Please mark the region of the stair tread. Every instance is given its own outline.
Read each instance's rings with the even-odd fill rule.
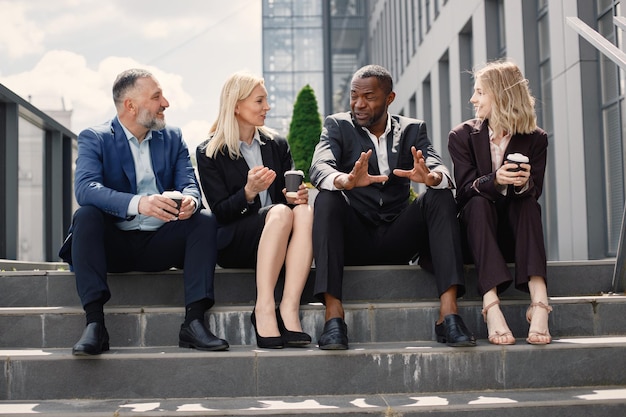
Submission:
[[[375,300],[367,303],[349,302],[344,304],[351,342],[372,342],[426,340],[434,340],[434,322],[437,318],[439,303],[434,301],[395,302]],[[4,333],[0,341],[0,348],[61,348],[69,346],[79,338],[84,328],[84,311],[79,307],[70,306],[50,307],[14,307],[0,307],[0,332]],[[550,316],[550,327],[553,338],[626,334],[626,296],[605,296],[551,297],[550,302],[555,310]],[[105,306],[105,316],[112,343],[112,347],[163,346],[175,344],[184,312],[183,306],[138,306]],[[254,332],[249,318],[253,305],[215,305],[206,317],[210,327],[215,334],[233,344],[254,345]],[[508,323],[515,336],[522,337],[528,332],[528,324],[524,316],[529,300],[502,300],[501,306],[508,318]],[[487,329],[480,312],[482,304],[479,300],[460,300],[459,312],[476,337],[486,339]],[[324,309],[320,303],[301,305],[301,321],[303,330],[312,336],[314,343],[321,332],[324,320]]]
[[[427,308],[438,307],[440,302],[431,300],[399,301],[373,300],[369,302],[343,302],[345,310],[371,308],[389,309],[422,307]],[[80,306],[2,306],[0,310],[0,314],[42,314],[49,313],[68,314],[85,313]],[[549,297],[551,305],[586,303],[592,302],[597,303],[621,303],[626,302],[626,295],[616,294],[605,294],[592,295],[566,296]],[[180,306],[129,305],[125,306],[116,305],[112,306],[105,306],[105,312],[115,313],[134,312],[149,312],[178,313],[184,311],[184,307]],[[217,303],[210,309],[210,313],[225,312],[247,311],[251,309],[254,304],[224,305]],[[525,305],[529,303],[529,299],[503,299],[499,302],[502,306],[511,305]],[[458,303],[459,307],[478,306],[483,305],[481,300],[466,300],[460,299]],[[322,308],[322,303],[306,303],[301,306],[301,310]]]
[[[626,345],[626,336],[605,336],[554,338],[551,344],[539,347],[527,344],[523,338],[516,339],[516,345],[492,345],[487,340],[479,339],[477,347],[449,347],[444,344],[428,340],[392,342],[350,343],[350,349],[341,351],[321,351],[314,344],[304,348],[282,349],[263,349],[249,345],[232,345],[227,352],[209,352],[192,349],[183,349],[176,346],[122,347],[112,347],[110,351],[98,356],[76,357],[72,356],[70,348],[16,348],[0,349],[0,360],[7,360],[28,358],[73,359],[85,359],[89,360],[100,359],[152,358],[185,357],[193,356],[198,357],[222,358],[268,356],[277,357],[281,356],[340,355],[389,354],[401,352],[421,352],[450,354],[451,353],[502,350],[513,352],[524,350],[541,349],[550,350],[568,348],[587,348],[601,346],[621,346]]]
[[[401,394],[298,396],[280,397],[268,396],[228,398],[224,397],[202,398],[147,398],[96,400],[3,401],[0,405],[0,414],[4,416],[20,416],[27,413],[36,413],[46,416],[82,416],[119,415],[182,416],[213,416],[236,415],[312,415],[365,413],[375,415],[406,415],[412,412],[430,413],[434,411],[448,412],[452,415],[463,410],[479,411],[495,407],[508,413],[516,409],[538,409],[542,407],[567,407],[587,405],[613,404],[614,415],[618,415],[619,410],[626,409],[626,388],[622,386],[589,386],[589,387],[517,390],[481,391]]]
[[[352,266],[344,268],[344,302],[361,302],[370,300],[401,301],[427,300],[438,301],[438,292],[431,274],[417,266],[407,265],[371,265],[367,266]],[[76,293],[74,273],[68,271],[54,270],[20,271],[0,271],[0,306],[80,306],[80,301]],[[113,296],[108,304],[122,306],[131,304],[180,306],[184,303],[183,274],[182,270],[169,270],[161,272],[150,273],[134,272],[108,274],[108,280]],[[614,291],[613,284],[614,260],[548,262],[548,293],[553,296],[601,295]],[[217,304],[249,304],[254,302],[256,292],[253,269],[218,269],[215,275],[215,292]],[[464,300],[481,300],[477,291],[477,279],[474,267],[469,265],[464,267],[466,282]],[[303,302],[316,302],[314,295],[315,268],[312,268],[302,296]],[[502,299],[528,299],[528,294],[511,286],[500,295]],[[278,298],[282,290],[283,280],[279,279],[276,292]]]
[[[597,385],[621,385],[624,380],[623,370],[626,366],[626,336],[558,339],[548,346],[531,346],[520,340],[514,346],[495,346],[482,339],[476,347],[453,348],[430,341],[367,343],[353,343],[346,351],[323,351],[314,346],[302,349],[265,350],[246,345],[234,345],[229,352],[205,352],[172,346],[137,348],[116,348],[95,357],[72,357],[70,348],[0,350],[0,359],[4,364],[6,378],[0,400],[22,400],[136,398],[227,397],[327,395],[342,394],[413,393],[456,392],[509,389],[532,389]],[[94,377],[99,382],[93,385]]]

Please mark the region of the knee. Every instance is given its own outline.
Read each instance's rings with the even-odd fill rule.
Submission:
[[[343,194],[337,191],[333,191],[321,190],[316,197],[314,207],[315,216],[316,218],[325,216],[332,213],[336,214],[345,207],[346,203]]]
[[[218,224],[214,214],[204,209],[198,211],[187,220],[182,220],[190,222],[193,225],[194,229],[197,228],[201,230],[216,233]]]
[[[476,225],[483,225],[490,219],[494,218],[495,206],[490,200],[480,197],[476,197],[469,199],[463,208],[462,213],[462,221],[469,226]]]
[[[304,204],[302,205],[298,205],[293,208],[293,215],[294,219],[293,222],[295,227],[296,225],[301,226],[311,227],[313,223],[313,209],[308,205]]]
[[[94,206],[80,206],[75,212],[73,218],[75,222],[88,220],[89,221],[94,221],[103,218],[104,214],[101,210]]]
[[[526,210],[540,212],[541,208],[538,202],[533,198],[519,198],[521,199],[516,199],[515,202],[517,204],[521,207]]]
[[[270,209],[266,215],[265,227],[270,227],[274,229],[279,229],[290,232],[292,228],[294,219],[294,214],[291,209],[287,206],[283,204],[277,204]]]
[[[429,189],[424,196],[424,203],[432,209],[434,209],[436,214],[443,215],[452,215],[456,216],[457,209],[456,202],[450,189]]]
[[[463,209],[469,212],[477,211],[480,212],[485,212],[489,210],[493,204],[490,200],[480,197],[475,197],[468,200]]]
[[[436,201],[441,204],[447,204],[454,203],[454,197],[450,189],[437,189],[429,188],[425,194],[425,197],[429,198],[434,201]]]
[[[104,223],[104,213],[99,209],[93,206],[80,206],[74,214],[72,222],[73,226],[73,229],[75,233],[80,230],[88,228],[92,230],[97,227],[101,227]]]

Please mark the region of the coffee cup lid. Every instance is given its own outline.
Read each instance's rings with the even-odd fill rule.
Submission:
[[[301,176],[304,177],[304,174],[302,170],[289,170],[284,173],[285,177],[287,175],[296,174]]]
[[[164,191],[162,195],[167,197],[170,198],[182,198],[183,194],[180,192],[176,190],[172,190],[170,191]]]
[[[512,154],[508,154],[506,158],[507,161],[519,163],[528,163],[530,159],[526,156],[520,153],[514,153]]]

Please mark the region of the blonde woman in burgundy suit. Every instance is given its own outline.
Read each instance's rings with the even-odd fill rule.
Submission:
[[[499,293],[514,281],[516,288],[530,292],[531,303],[525,315],[530,326],[526,342],[533,344],[547,344],[552,342],[548,327],[549,314],[552,310],[548,302],[546,282],[546,259],[541,218],[541,210],[538,200],[542,192],[548,143],[546,133],[537,126],[533,98],[528,87],[528,82],[514,63],[503,61],[490,63],[474,73],[474,91],[470,101],[474,106],[476,118],[463,123],[450,131],[448,147],[454,164],[455,179],[457,183],[457,199],[462,224],[478,275],[478,286],[483,299],[482,313],[487,326],[490,343],[503,345],[514,344],[515,340],[499,307]],[[507,162],[507,156],[516,153],[527,156],[529,162],[518,164]],[[506,263],[515,261],[515,277],[511,276]]]

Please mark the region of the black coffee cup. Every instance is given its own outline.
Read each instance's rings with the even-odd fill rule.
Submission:
[[[179,210],[181,206],[183,198],[183,194],[180,192],[175,190],[173,191],[167,191],[163,192],[162,196],[172,199],[175,203],[176,201],[176,209]],[[178,215],[175,216],[178,217]]]
[[[297,194],[299,187],[303,180],[304,176],[303,171],[299,170],[290,170],[285,172],[284,177],[285,175],[286,196],[292,198],[297,198]]]

